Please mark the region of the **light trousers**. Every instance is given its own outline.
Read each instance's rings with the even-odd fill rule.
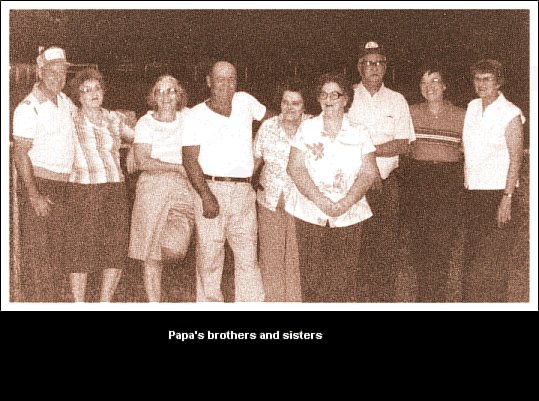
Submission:
[[[259,240],[259,260],[266,297],[265,302],[301,302],[301,291],[298,252],[295,224],[295,219],[280,208],[273,212],[260,204],[258,210]]]
[[[221,289],[221,284],[225,252],[224,245],[227,240],[232,249],[234,256],[235,282],[235,302],[259,302],[264,301],[264,294],[261,275],[257,262],[257,232],[256,193],[250,184],[233,182],[207,182],[219,204],[219,214],[216,218],[210,219],[203,217],[202,201],[199,196],[195,196],[195,216],[197,236],[197,302],[223,302],[223,295]]]

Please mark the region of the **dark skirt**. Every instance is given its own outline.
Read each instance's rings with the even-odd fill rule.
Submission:
[[[123,269],[127,259],[129,239],[129,213],[125,183],[106,183],[104,184],[69,184],[67,190],[68,208],[66,250],[66,270],[71,273],[88,273],[112,268],[117,269]]]
[[[347,227],[330,228],[309,223],[296,218],[296,226],[298,246],[302,298],[303,302],[317,302],[321,303],[338,302],[357,302],[357,276],[362,223],[358,223]]]
[[[458,229],[462,223],[464,186],[463,179],[463,162],[441,162],[419,161],[411,159],[407,168],[405,194],[401,202],[405,212],[405,219],[410,235],[410,262],[415,268],[418,285],[418,302],[447,302],[448,282],[452,250],[458,237]]]

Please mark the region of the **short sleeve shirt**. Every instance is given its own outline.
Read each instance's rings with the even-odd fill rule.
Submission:
[[[76,110],[76,105],[63,93],[57,95],[57,106],[44,95],[36,83],[32,91],[17,107],[14,112],[13,123],[13,136],[33,140],[32,147],[28,153],[32,165],[55,173],[70,174],[72,170],[74,159],[74,127],[73,114]]]
[[[275,211],[281,194],[284,196],[285,204],[294,186],[292,180],[288,174],[287,169],[291,144],[291,139],[281,126],[282,114],[271,118],[263,122],[258,131],[254,145],[254,152],[255,158],[263,158],[264,164],[261,174],[260,183],[264,189],[258,191],[257,196],[258,203],[271,210]],[[304,113],[301,119],[305,120],[313,116]]]
[[[171,122],[164,122],[157,120],[153,117],[154,112],[149,110],[147,114],[140,118],[135,127],[135,136],[134,143],[145,144],[152,145],[150,157],[164,162],[174,164],[182,164],[182,135],[184,118],[189,109],[185,108],[176,113],[176,119]]]
[[[353,125],[360,123],[368,127],[371,133],[373,144],[378,145],[400,139],[405,139],[411,142],[415,140],[415,136],[414,129],[408,105],[405,99],[401,94],[390,89],[382,85],[378,92],[371,96],[367,89],[361,83],[354,89],[354,98],[348,114]],[[382,178],[386,179],[394,169],[398,167],[399,156],[393,156],[391,157],[376,157],[377,163]]]
[[[251,177],[254,168],[252,123],[254,119],[259,121],[265,116],[266,108],[257,99],[245,92],[236,92],[232,101],[232,112],[228,118],[213,111],[203,102],[192,108],[185,120],[185,128],[183,136],[183,146],[200,146],[198,161],[204,173],[210,175],[242,178]]]
[[[363,125],[351,126],[347,116],[344,117],[340,131],[334,139],[331,138],[324,133],[322,114],[311,119],[302,122],[291,145],[304,153],[307,171],[317,187],[325,196],[335,202],[345,197],[355,181],[362,165],[362,160],[364,155],[375,151],[369,132]],[[317,206],[297,190],[291,196],[295,197],[284,207],[289,213],[300,219],[313,224],[324,225],[328,222],[333,227],[342,227],[352,225],[371,217],[372,213],[365,197],[362,198],[344,214],[335,218],[331,218],[323,213]]]

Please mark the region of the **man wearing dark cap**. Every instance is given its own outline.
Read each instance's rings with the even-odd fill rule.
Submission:
[[[361,50],[357,66],[362,82],[354,88],[354,98],[349,111],[349,118],[352,123],[365,125],[370,129],[373,142],[376,148],[376,158],[381,178],[366,195],[374,216],[365,222],[362,244],[362,265],[360,270],[364,273],[360,279],[368,282],[369,291],[368,300],[372,302],[394,302],[396,270],[398,251],[398,184],[393,171],[399,166],[399,155],[407,152],[409,143],[416,139],[407,102],[401,94],[386,87],[383,81],[387,65],[386,52],[375,42],[368,42]]]
[[[65,85],[68,66],[64,50],[57,47],[50,47],[37,57],[39,82],[35,84],[31,92],[15,109],[13,119],[14,159],[19,177],[18,196],[20,207],[21,269],[21,285],[24,301],[35,302],[56,302],[62,300],[58,289],[63,281],[59,281],[65,273],[63,268],[65,213],[64,201],[67,182],[72,168],[74,157],[74,126],[72,116],[75,106],[72,102],[62,91]]]

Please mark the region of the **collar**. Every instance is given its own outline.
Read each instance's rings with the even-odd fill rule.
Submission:
[[[351,124],[347,113],[343,114],[343,119],[341,124],[341,128],[340,130],[335,137],[336,138],[352,129],[353,130],[355,129],[354,128]],[[313,120],[317,120],[317,122],[320,126],[320,132],[323,132],[323,113],[322,113],[317,116],[312,118]]]
[[[33,85],[32,92],[31,92],[33,95],[37,100],[39,104],[42,104],[50,100],[43,92],[40,88],[39,86],[40,82],[38,82]],[[61,96],[64,94],[61,92],[57,95],[60,99],[64,98]]]
[[[373,97],[384,91],[386,88],[384,83],[382,81],[382,84],[378,91],[372,95],[370,93],[363,84],[361,81],[356,87],[359,93],[364,92],[364,93],[369,95],[369,97]]]

